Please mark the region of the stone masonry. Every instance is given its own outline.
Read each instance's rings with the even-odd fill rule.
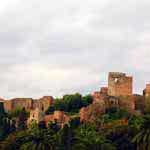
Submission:
[[[62,111],[55,111],[54,113],[49,115],[45,115],[44,120],[45,123],[47,127],[48,125],[48,123],[51,122],[58,122],[56,123],[62,127],[70,121],[70,117],[67,115]]]
[[[47,108],[51,105],[52,105],[54,100],[52,96],[45,96],[41,98],[36,100],[31,98],[17,98],[9,100],[5,100],[3,101],[5,110],[7,111],[11,111],[17,108],[17,107],[22,108],[26,108],[24,109],[31,111],[29,110],[33,110],[37,108],[43,111],[47,110]]]
[[[132,86],[133,78],[130,76],[126,76],[126,74],[124,73],[114,72],[110,72],[108,78],[108,95],[111,96],[128,96],[132,95]]]
[[[150,97],[150,84],[146,84],[146,88],[144,89],[143,94],[145,97]]]

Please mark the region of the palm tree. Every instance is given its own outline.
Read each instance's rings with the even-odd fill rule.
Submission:
[[[105,149],[110,150],[115,150],[115,147],[109,143],[109,142],[105,137],[101,135],[97,132],[96,131],[91,125],[85,125],[81,126],[81,127],[77,129],[75,137],[75,144],[73,146],[73,150],[77,150],[75,149],[82,150],[107,150]]]
[[[146,115],[145,117],[144,115],[144,122],[142,126],[141,125],[141,129],[139,133],[133,138],[132,142],[136,144],[137,150],[150,150],[150,115]]]
[[[55,135],[53,131],[48,129],[42,129],[36,128],[38,129],[33,129],[32,131],[28,130],[20,131],[16,133],[11,134],[6,140],[0,143],[0,149],[7,150],[12,150],[16,149],[23,150],[55,150],[56,144],[56,139]]]
[[[25,137],[24,136],[22,137],[18,137],[18,139],[23,141],[23,143],[20,148],[22,150],[30,150],[28,149],[35,150],[55,150],[55,136],[53,132],[53,131],[46,129],[39,129],[35,130],[28,134],[30,135]]]

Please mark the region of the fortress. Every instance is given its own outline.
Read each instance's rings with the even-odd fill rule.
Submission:
[[[80,120],[83,121],[88,121],[92,113],[91,110],[91,109],[93,105],[94,111],[96,111],[102,113],[103,113],[109,109],[112,108],[122,108],[127,110],[131,113],[143,113],[145,105],[145,102],[146,98],[150,96],[150,84],[147,84],[145,89],[143,91],[143,95],[141,95],[133,94],[133,77],[131,76],[126,75],[125,73],[115,72],[110,72],[108,76],[108,86],[106,87],[101,87],[100,91],[97,91],[91,94],[93,98],[93,104],[90,106],[82,108],[81,107],[80,114]],[[100,105],[99,106],[97,109],[96,105]]]
[[[97,91],[91,94],[93,98],[93,103],[85,108],[85,107],[81,108],[80,113],[80,117],[81,121],[85,121],[89,120],[89,116],[94,112],[90,111],[93,110],[92,108],[94,107],[94,111],[96,111],[100,113],[104,113],[109,109],[113,107],[126,109],[130,112],[134,113],[138,112],[139,113],[143,113],[146,98],[150,96],[150,84],[147,84],[145,89],[143,91],[143,95],[141,95],[133,94],[133,77],[129,76],[124,73],[114,72],[110,72],[108,76],[108,86],[106,87],[101,87],[100,91]],[[45,96],[39,99],[25,98],[17,98],[9,100],[6,100],[0,99],[0,102],[4,102],[4,107],[7,112],[15,110],[17,107],[24,108],[29,111],[30,111],[30,117],[28,118],[28,122],[30,122],[34,120],[38,122],[43,121],[45,121],[46,125],[48,125],[48,122],[57,120],[57,121],[60,125],[64,125],[64,123],[67,123],[70,119],[71,118],[64,113],[65,112],[59,111],[55,111],[54,114],[49,115],[45,115],[45,111],[47,110],[49,106],[54,104],[54,100],[52,96]]]

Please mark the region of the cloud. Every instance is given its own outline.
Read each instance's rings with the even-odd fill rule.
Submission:
[[[6,2],[1,4],[0,9],[0,68],[0,80],[1,96],[8,98],[22,96],[37,97],[45,95],[50,95],[59,96],[66,93],[79,92],[84,94],[99,89],[99,86],[107,85],[107,73],[110,71],[120,71],[127,72],[135,77],[134,91],[140,93],[144,87],[146,82],[150,80],[149,77],[150,72],[149,67],[150,47],[149,43],[150,33],[150,22],[149,18],[150,10],[150,2],[146,0],[128,0],[124,1],[116,0],[113,1],[109,0],[85,0],[71,0],[57,0],[53,1],[47,0],[44,1],[40,0],[21,1],[15,0],[6,0]]]

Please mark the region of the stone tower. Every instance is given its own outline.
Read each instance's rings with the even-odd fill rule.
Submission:
[[[150,84],[146,84],[146,88],[144,89],[143,94],[145,97],[150,97]]]
[[[110,72],[108,78],[108,95],[111,96],[128,96],[132,95],[132,90],[133,78],[130,76],[126,76],[126,74],[124,73],[114,72]]]

